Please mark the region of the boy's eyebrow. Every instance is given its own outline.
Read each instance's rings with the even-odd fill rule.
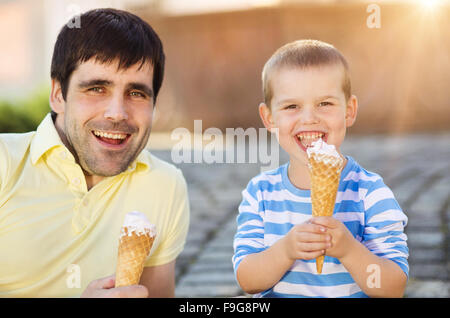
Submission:
[[[287,99],[282,99],[276,102],[277,106],[278,105],[289,103],[293,103],[294,104],[299,102],[299,100],[295,98],[285,98]]]
[[[141,83],[136,82],[132,82],[132,83],[127,84],[126,89],[129,90],[136,89],[134,90],[139,90],[145,93],[148,97],[152,98],[153,96],[153,91],[148,85]]]
[[[293,104],[297,104],[303,102],[297,98],[285,98],[287,99],[282,99],[273,104],[278,105]],[[325,100],[330,98],[338,100],[340,99],[336,96],[332,95],[322,95],[324,96],[320,96],[315,100]]]
[[[319,96],[318,100],[322,100],[331,98],[334,99],[339,99],[339,98],[333,95],[325,95],[320,97]]]

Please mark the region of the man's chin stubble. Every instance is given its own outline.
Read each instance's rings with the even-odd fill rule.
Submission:
[[[97,161],[94,163],[84,162],[80,164],[81,167],[85,176],[93,176],[106,177],[110,177],[115,176],[127,170],[128,167],[131,162],[125,164],[119,165],[119,167],[115,169],[110,169],[107,171],[105,171],[98,167],[102,163],[98,164]]]

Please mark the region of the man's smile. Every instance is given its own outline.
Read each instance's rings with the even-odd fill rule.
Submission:
[[[100,143],[101,145],[106,146],[113,146],[113,149],[119,149],[123,148],[132,135],[124,132],[112,132],[97,130],[93,130],[92,133]],[[114,147],[116,146],[121,146],[119,147]]]

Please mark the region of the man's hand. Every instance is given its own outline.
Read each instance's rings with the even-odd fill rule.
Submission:
[[[349,249],[355,239],[352,234],[342,222],[336,219],[331,216],[322,216],[320,217],[314,217],[311,219],[311,223],[320,226],[326,227],[326,232],[331,235],[331,246],[326,249],[326,255],[340,259],[348,253]]]
[[[279,241],[282,240],[285,252],[288,258],[292,260],[300,259],[309,260],[314,259],[323,254],[327,248],[331,247],[331,236],[326,233],[326,228],[320,225],[308,223],[305,223],[293,226],[288,234]]]
[[[81,298],[146,298],[148,295],[148,291],[146,287],[141,285],[136,285],[114,288],[115,284],[115,274],[107,277],[92,281],[88,286],[81,296]]]

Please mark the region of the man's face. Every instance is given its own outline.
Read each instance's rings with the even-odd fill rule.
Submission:
[[[311,146],[312,142],[320,138],[339,149],[345,137],[346,128],[352,125],[356,116],[357,100],[353,95],[347,102],[342,88],[343,76],[343,67],[339,65],[326,65],[303,69],[292,67],[284,67],[274,71],[271,77],[271,84],[273,95],[271,103],[271,109],[263,105],[260,112],[262,118],[268,128],[278,128],[278,139],[281,146],[290,156],[291,160],[295,160],[307,164],[307,158],[306,149]]]
[[[139,69],[140,62],[127,69],[118,70],[118,60],[108,64],[102,64],[91,59],[79,66],[72,74],[67,92],[66,100],[57,112],[57,127],[64,132],[63,141],[76,158],[87,175],[108,176],[113,176],[125,171],[147,144],[151,129],[153,110],[153,93],[152,88],[153,66],[147,63]]]

